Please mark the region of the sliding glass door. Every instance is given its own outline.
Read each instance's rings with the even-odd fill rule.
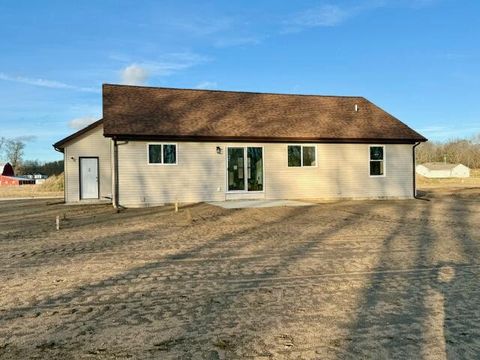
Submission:
[[[227,170],[228,191],[263,191],[264,174],[263,173],[263,147],[228,147]]]

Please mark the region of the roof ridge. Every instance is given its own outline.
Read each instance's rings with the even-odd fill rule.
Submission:
[[[286,93],[264,92],[253,91],[231,90],[207,89],[184,88],[170,87],[159,87],[151,86],[135,85],[119,84],[107,83],[103,83],[102,86],[129,87],[151,89],[173,90],[184,91],[212,92],[228,93],[253,94],[269,95],[290,96],[322,97],[341,98],[351,98],[362,99],[366,100],[366,98],[362,96],[350,95],[331,95],[309,94],[298,94]]]

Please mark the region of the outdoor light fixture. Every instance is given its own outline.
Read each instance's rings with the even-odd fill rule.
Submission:
[[[216,152],[217,154],[221,154],[222,152],[222,150],[220,146],[217,146],[216,148]]]

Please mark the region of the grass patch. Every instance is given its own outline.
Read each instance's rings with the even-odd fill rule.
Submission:
[[[55,196],[62,197],[64,188],[64,173],[57,176],[54,175],[48,178],[43,184],[14,186],[4,186],[0,187],[0,198],[8,198],[29,197],[33,198],[38,197],[46,197]]]

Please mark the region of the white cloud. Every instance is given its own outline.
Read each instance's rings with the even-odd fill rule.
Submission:
[[[0,72],[0,80],[10,81],[32,85],[37,86],[50,88],[61,89],[65,89],[86,92],[92,92],[96,93],[100,92],[100,89],[93,88],[87,87],[82,87],[71,85],[64,83],[56,81],[39,78],[32,78],[20,76],[14,76],[6,74],[7,73]]]
[[[383,8],[411,8],[418,9],[433,5],[440,0],[365,0],[349,5],[325,4],[312,8],[303,11],[295,14],[285,21],[283,31],[285,33],[301,31],[306,28],[323,27],[332,27],[340,25],[346,21],[367,11]]]
[[[182,70],[184,70],[199,64],[211,60],[208,57],[193,53],[187,52],[181,53],[172,53],[166,54],[153,61],[137,61],[125,67],[121,72],[122,83],[133,85],[144,85],[150,77],[157,76],[167,76]],[[129,59],[128,57],[124,57],[124,59]]]
[[[217,82],[205,81],[204,81],[195,86],[195,89],[213,89],[217,88],[218,85]]]
[[[167,21],[166,24],[175,28],[192,36],[201,37],[211,35],[219,32],[223,32],[227,30],[233,26],[234,19],[230,17],[213,17],[205,18],[197,16],[191,17],[177,18],[171,21]]]
[[[32,142],[37,140],[38,136],[36,135],[22,135],[24,136],[20,136],[13,138],[16,140],[18,140],[24,142]]]
[[[313,9],[309,9],[299,14],[291,20],[290,24],[294,26],[296,25],[304,27],[316,27],[320,26],[325,27],[335,26],[341,23],[351,16],[353,12],[342,8],[337,5],[332,5],[326,4]]]
[[[184,53],[173,53],[167,54],[161,57],[156,61],[149,62],[145,62],[144,65],[153,74],[161,76],[169,75],[175,72],[189,68],[208,61],[211,60],[207,57],[202,55],[186,52]]]
[[[234,37],[222,37],[214,41],[214,46],[219,47],[231,47],[236,46],[253,45],[257,45],[261,43],[268,36],[250,36],[238,37],[232,36]]]
[[[141,66],[136,64],[132,64],[124,68],[121,73],[122,83],[128,85],[144,85],[149,77],[149,72],[145,68]]]
[[[463,138],[470,137],[474,134],[480,131],[480,127],[475,123],[470,124],[465,124],[461,127],[457,127],[449,125],[436,125],[426,126],[417,130],[428,138],[435,141],[442,140],[448,140],[458,138]]]
[[[81,129],[91,124],[97,120],[99,120],[93,117],[81,117],[79,118],[75,118],[71,120],[70,120],[68,124],[70,128],[78,130],[79,129]]]

